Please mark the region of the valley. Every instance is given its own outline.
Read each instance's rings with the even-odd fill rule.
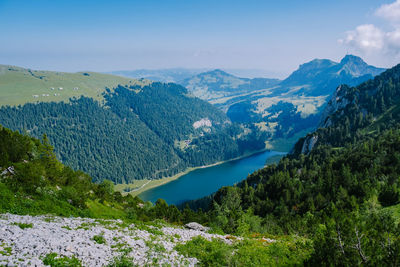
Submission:
[[[355,264],[363,263],[397,262],[399,253],[399,210],[400,196],[398,176],[399,170],[399,110],[400,66],[398,65],[356,86],[339,85],[333,93],[310,133],[298,131],[300,138],[296,141],[280,136],[287,142],[286,149],[295,143],[289,154],[268,151],[231,161],[236,155],[243,156],[256,150],[241,150],[239,145],[248,148],[253,144],[256,131],[250,131],[251,124],[233,122],[221,111],[206,102],[189,95],[185,88],[174,84],[151,83],[147,86],[119,86],[103,94],[104,101],[102,105],[90,98],[72,99],[68,102],[27,104],[19,107],[2,107],[2,118],[22,118],[23,125],[40,123],[49,130],[66,122],[70,129],[84,130],[82,121],[103,116],[99,123],[88,127],[81,136],[90,136],[91,130],[107,126],[111,115],[123,126],[136,125],[140,127],[126,128],[131,135],[134,129],[147,130],[139,144],[143,144],[152,134],[160,143],[160,148],[173,155],[179,160],[196,160],[183,165],[177,165],[172,161],[154,170],[170,170],[169,166],[181,166],[183,170],[196,162],[200,166],[228,161],[208,168],[193,168],[179,179],[155,180],[145,179],[133,186],[128,180],[119,182],[93,178],[81,171],[76,171],[58,161],[47,134],[41,140],[30,137],[31,132],[19,133],[2,127],[0,131],[0,166],[9,166],[2,171],[0,183],[0,209],[2,213],[88,217],[96,220],[87,227],[84,221],[72,224],[85,224],[85,236],[97,234],[95,240],[103,240],[112,245],[103,247],[112,257],[107,262],[143,262],[151,259],[156,266],[159,262],[173,262],[179,265],[190,265],[187,261],[202,265],[224,262],[228,265],[247,264],[249,258],[256,258],[258,266],[268,265],[278,252],[279,265],[302,264],[314,265],[331,257],[330,261]],[[133,240],[146,240],[143,250],[149,253],[142,257],[133,253],[136,243],[128,240],[119,251],[114,249],[117,244],[108,237],[108,230],[101,225],[123,224],[109,228],[116,235],[124,233],[126,226],[134,237],[141,228],[154,237],[137,236]],[[183,235],[183,230],[179,226],[195,221],[207,227],[221,239],[235,240],[226,245],[223,240],[203,238],[204,234],[185,233],[191,237],[181,243],[163,231],[168,228]],[[85,248],[68,253],[43,248],[43,262],[62,260],[83,263],[87,260],[99,260],[84,254]],[[32,217],[7,217],[6,222],[16,220],[20,228],[49,227]],[[22,244],[7,244],[1,244],[5,252],[2,259],[16,261],[12,249],[23,248]],[[266,135],[258,136],[263,148],[278,139],[265,139]],[[360,247],[354,249],[353,242],[357,235],[366,257],[360,257]],[[221,155],[210,152],[210,148],[228,153],[224,160],[219,160]],[[345,253],[338,253],[338,236],[345,242],[342,248]],[[168,259],[164,251],[170,251],[177,257]],[[181,108],[179,115],[173,112],[178,102]],[[13,225],[7,224],[5,228],[15,231]],[[155,104],[154,99],[163,104],[161,108]],[[125,155],[132,155],[133,149],[128,149]],[[208,249],[212,253],[202,254],[203,249]],[[68,239],[72,232],[62,235]],[[28,114],[42,114],[43,118]],[[25,260],[41,261],[32,257]],[[100,219],[115,220],[107,223]],[[226,144],[233,144],[229,151]],[[110,153],[104,141],[103,147]],[[147,150],[139,152],[154,153]],[[182,142],[176,142],[178,136]]]
[[[0,108],[0,123],[7,127],[24,132],[39,138],[45,133],[54,147],[59,159],[73,168],[87,171],[97,182],[108,178],[118,184],[118,189],[125,193],[130,192],[135,195],[173,181],[202,166],[212,165],[267,149],[288,153],[297,140],[316,128],[323,110],[335,87],[341,82],[356,84],[384,70],[368,65],[358,57],[348,55],[339,63],[327,60],[314,60],[302,65],[285,80],[261,78],[240,78],[220,70],[209,71],[176,69],[159,71],[118,72],[126,76],[144,76],[138,79],[131,79],[117,76],[89,72],[65,73],[33,70],[2,65],[0,88],[5,100],[10,103],[10,97],[18,98],[18,107],[7,105]],[[152,77],[156,75],[172,76],[188,89],[171,83],[165,84],[143,79]],[[40,93],[45,90],[56,91],[51,97]],[[19,89],[10,90],[9,83]],[[179,113],[174,107],[180,106]]]
[[[0,0],[1,33],[0,38],[0,266],[15,267],[165,267],[366,266],[400,266],[400,0],[276,1],[178,1],[174,0],[130,1],[24,1]]]

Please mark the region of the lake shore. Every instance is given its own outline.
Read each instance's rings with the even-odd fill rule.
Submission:
[[[142,180],[137,180],[133,183],[127,184],[119,184],[115,186],[116,190],[124,194],[130,194],[134,196],[140,195],[142,193],[146,191],[165,184],[178,179],[183,176],[195,170],[205,168],[211,167],[225,163],[238,160],[252,156],[256,154],[265,152],[271,150],[266,148],[264,149],[245,153],[238,157],[231,159],[217,162],[212,164],[194,167],[189,167],[183,171],[172,176],[159,179],[155,180],[150,180],[146,179]],[[124,192],[125,188],[135,188],[128,192]]]

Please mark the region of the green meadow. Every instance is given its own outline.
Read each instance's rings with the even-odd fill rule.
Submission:
[[[62,101],[67,102],[70,98],[84,96],[90,97],[102,101],[102,94],[106,88],[110,88],[111,90],[119,84],[124,85],[145,85],[150,83],[146,80],[136,80],[113,75],[90,72],[84,72],[72,73],[48,71],[39,71],[6,65],[0,65],[0,106],[9,105],[22,105],[26,103],[47,102],[58,102]]]

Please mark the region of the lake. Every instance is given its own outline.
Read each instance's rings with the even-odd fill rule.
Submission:
[[[160,198],[164,199],[169,204],[173,204],[178,205],[185,201],[197,199],[211,194],[215,192],[223,186],[233,185],[245,179],[250,174],[256,170],[264,167],[266,160],[272,156],[285,154],[285,153],[273,151],[265,151],[240,159],[205,168],[197,169],[182,176],[178,179],[168,183],[141,193],[139,196],[142,200],[154,202]]]

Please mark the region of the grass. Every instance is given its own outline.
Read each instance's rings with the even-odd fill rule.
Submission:
[[[102,101],[102,94],[107,87],[111,89],[115,87],[119,84],[124,85],[145,85],[150,83],[146,80],[135,80],[113,75],[90,72],[71,73],[47,71],[36,71],[13,66],[4,65],[0,65],[0,106],[9,105],[22,105],[26,103],[45,102],[49,102],[53,101],[57,102],[62,101],[68,102],[71,97],[79,97],[82,95]],[[38,97],[33,97],[33,95],[38,95]],[[64,89],[59,90],[60,87]]]
[[[145,223],[138,221],[134,226],[140,230],[146,231],[151,234],[158,236],[161,236],[165,234],[160,230],[161,226],[154,223]]]
[[[64,256],[60,256],[56,253],[49,253],[51,254],[47,254],[45,258],[43,260],[43,264],[48,265],[52,267],[77,267],[82,266],[81,262],[75,257],[74,256],[70,257]]]
[[[400,204],[398,204],[396,205],[384,208],[386,210],[387,210],[391,211],[396,223],[399,224],[400,222]]]
[[[31,223],[13,223],[13,224],[18,226],[22,229],[33,228],[33,224]]]
[[[93,236],[93,238],[92,238],[96,243],[101,244],[106,244],[106,240],[103,235],[104,234],[101,234]]]
[[[243,241],[234,242],[233,245],[229,245],[218,239],[214,239],[209,241],[202,237],[196,237],[184,244],[180,244],[175,247],[178,252],[189,257],[196,257],[200,262],[200,266],[288,266],[301,265],[312,253],[312,243],[306,239],[295,237],[285,237],[273,243],[268,243],[261,239],[246,239]]]
[[[134,266],[133,261],[134,260],[126,255],[124,255],[114,258],[112,263],[107,266],[111,267],[132,267]]]
[[[126,214],[123,210],[123,209],[117,206],[112,207],[105,204],[107,204],[106,202],[103,204],[97,201],[90,200],[86,203],[89,209],[91,214],[96,218],[113,219],[118,219],[125,218]]]
[[[0,246],[1,250],[0,251],[0,255],[4,256],[8,256],[12,255],[12,248],[8,246],[4,243],[1,245]]]

